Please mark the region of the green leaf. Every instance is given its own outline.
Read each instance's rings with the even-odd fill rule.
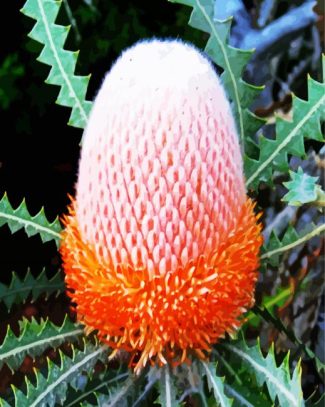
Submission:
[[[98,405],[108,407],[113,407],[121,405],[129,405],[125,402],[131,397],[132,399],[137,391],[137,381],[139,378],[133,374],[130,374],[128,378],[117,387],[110,391],[109,395],[105,395],[101,394],[97,396],[100,402]]]
[[[289,190],[287,194],[282,198],[282,201],[286,202],[290,205],[295,206],[300,206],[304,204],[316,201],[318,195],[321,191],[320,185],[316,184],[319,177],[313,177],[308,175],[304,173],[301,167],[299,167],[297,173],[289,171],[292,181],[284,182],[283,185]]]
[[[40,234],[42,241],[46,242],[54,239],[58,247],[59,246],[61,227],[58,217],[51,223],[47,220],[43,206],[41,209],[35,216],[31,216],[28,210],[24,199],[16,209],[13,209],[10,203],[6,193],[5,193],[0,201],[0,226],[6,225],[7,223],[12,234],[23,228],[29,237]]]
[[[63,405],[66,399],[68,384],[77,387],[77,382],[82,372],[91,372],[96,362],[104,358],[107,353],[107,348],[95,346],[89,343],[85,344],[83,352],[72,347],[72,358],[65,355],[59,350],[60,360],[60,367],[48,359],[48,369],[46,377],[35,369],[36,383],[34,386],[25,376],[27,390],[26,394],[14,387],[13,388],[15,399],[15,403],[16,407],[29,407],[48,406],[52,407],[57,403]]]
[[[246,185],[249,189],[257,189],[261,181],[271,184],[274,171],[287,172],[289,167],[288,164],[288,154],[298,157],[305,157],[304,138],[323,141],[320,122],[325,120],[325,84],[317,82],[308,76],[308,100],[305,101],[293,95],[293,105],[292,103],[293,116],[292,120],[288,121],[279,117],[276,118],[276,138],[273,140],[261,136],[258,146],[259,150],[259,156],[256,160],[245,155],[245,172],[247,180]],[[325,57],[323,57],[323,65],[325,68]]]
[[[289,352],[279,367],[276,364],[274,352],[274,347],[273,343],[266,357],[262,355],[259,340],[255,346],[249,347],[243,339],[235,344],[223,344],[222,347],[226,349],[235,359],[240,359],[247,369],[249,373],[254,375],[260,387],[265,383],[269,391],[272,400],[274,401],[278,398],[281,407],[299,407],[304,405],[303,395],[301,385],[301,369],[300,362],[298,362],[291,377],[289,366]]]
[[[321,377],[325,371],[325,365],[305,343],[297,337],[295,333],[289,326],[285,326],[280,318],[278,318],[272,314],[270,312],[267,308],[262,308],[255,306],[253,310],[256,314],[261,316],[266,322],[271,323],[277,328],[279,332],[284,333],[297,347],[299,349],[303,350],[306,356],[312,360],[315,364],[315,366]]]
[[[35,279],[29,268],[23,280],[13,271],[12,276],[9,286],[0,283],[0,301],[4,302],[9,312],[13,304],[20,303],[24,303],[31,294],[32,301],[35,301],[41,294],[45,294],[46,298],[52,294],[58,294],[65,291],[65,287],[64,282],[60,271],[52,278],[49,280],[44,269]]]
[[[268,310],[270,314],[275,315],[275,309],[281,307],[292,295],[292,287],[285,287],[279,286],[275,294],[270,296],[264,295],[262,300],[261,307]],[[253,311],[249,311],[245,319],[250,324],[257,327],[261,320],[259,316],[254,313]]]
[[[247,383],[243,383],[244,387],[241,387],[237,385],[233,385],[225,384],[225,388],[226,394],[234,399],[233,407],[274,407],[274,403],[267,400],[266,395],[259,389],[252,389],[251,383]],[[249,376],[246,372],[246,378]]]
[[[176,407],[180,405],[177,400],[177,394],[176,389],[174,385],[173,378],[171,374],[170,369],[168,365],[167,365],[160,369],[160,380],[158,381],[159,387],[159,394],[160,392],[159,401],[162,407]]]
[[[224,379],[222,379],[216,375],[216,363],[209,363],[204,361],[200,361],[202,375],[206,376],[209,389],[213,392],[215,399],[220,407],[229,407],[233,405],[233,400],[228,398],[225,394],[224,383]]]
[[[37,60],[52,67],[45,83],[61,86],[61,89],[57,101],[59,105],[70,107],[72,108],[70,119],[68,124],[75,127],[84,128],[87,122],[92,103],[85,99],[90,76],[76,76],[74,73],[78,56],[78,52],[72,52],[64,49],[64,45],[70,29],[70,27],[66,27],[54,24],[62,2],[54,0],[27,0],[20,12],[36,20],[36,24],[28,36],[35,40],[45,45]]]
[[[92,405],[101,405],[99,400],[102,393],[109,393],[111,388],[115,388],[119,385],[121,385],[122,380],[127,378],[131,376],[131,372],[120,373],[114,370],[110,369],[107,370],[97,378],[88,381],[85,386],[81,391],[77,391],[70,386],[67,399],[65,403],[65,407],[80,406],[80,403],[84,403],[86,402]]]
[[[67,340],[72,341],[76,340],[79,336],[83,334],[83,328],[71,322],[67,316],[61,326],[56,326],[48,320],[42,321],[39,324],[34,318],[30,321],[24,318],[20,323],[20,333],[18,337],[13,333],[9,325],[3,342],[0,346],[0,369],[4,363],[12,370],[18,369],[27,354],[33,358],[41,354],[47,349],[51,347],[56,348]]]
[[[245,140],[254,135],[265,121],[259,118],[252,113],[249,108],[254,100],[263,88],[254,86],[247,83],[242,79],[242,74],[248,62],[252,55],[253,51],[237,49],[228,44],[228,40],[231,23],[231,19],[221,21],[214,18],[214,0],[169,0],[170,2],[184,4],[193,8],[189,23],[190,26],[205,32],[210,36],[206,46],[205,51],[217,65],[224,70],[221,79],[229,97],[233,103],[233,109],[239,132],[240,139],[244,146]]]
[[[281,241],[274,231],[272,232],[268,243],[263,249],[263,254],[261,255],[261,259],[269,263],[273,266],[277,266],[279,263],[279,257],[282,253],[302,244],[314,237],[321,234],[325,231],[325,223],[318,226],[310,225],[309,224],[308,231],[304,231],[299,234],[296,231],[292,226],[289,226]]]

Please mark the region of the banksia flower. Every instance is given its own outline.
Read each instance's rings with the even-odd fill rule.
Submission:
[[[215,342],[241,325],[241,316],[253,303],[258,264],[258,255],[262,240],[261,228],[253,211],[254,205],[246,195],[241,152],[230,107],[221,84],[210,62],[192,46],[176,41],[152,41],[137,44],[123,53],[106,77],[95,101],[84,137],[75,199],[66,218],[61,250],[69,293],[76,309],[78,319],[86,326],[86,332],[96,330],[99,338],[113,348],[126,350],[132,355],[131,363],[138,372],[148,362],[161,364],[185,362],[192,354],[205,358]]]

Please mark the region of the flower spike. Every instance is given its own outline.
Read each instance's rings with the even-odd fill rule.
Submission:
[[[99,338],[113,348],[130,352],[132,363],[138,373],[147,363],[183,363],[192,354],[204,359],[218,339],[241,325],[241,316],[254,302],[254,292],[259,262],[259,250],[262,242],[261,227],[254,213],[254,205],[246,195],[241,153],[232,113],[223,89],[211,63],[193,46],[174,40],[154,40],[137,44],[124,52],[107,75],[96,98],[84,136],[76,194],[66,218],[61,249],[69,294],[75,306],[79,321],[85,324],[87,331],[97,330]]]

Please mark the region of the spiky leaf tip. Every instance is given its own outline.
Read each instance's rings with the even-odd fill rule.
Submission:
[[[45,46],[38,58],[38,61],[51,66],[50,72],[45,82],[49,84],[56,85],[61,87],[56,103],[62,106],[72,107],[72,110],[68,124],[75,127],[84,128],[87,122],[92,103],[85,99],[90,76],[78,76],[74,74],[78,55],[78,52],[69,51],[64,49],[64,45],[70,29],[71,28],[55,24],[56,19],[59,12],[62,1],[50,0],[27,0],[20,12],[36,20],[36,23],[28,36]]]
[[[318,196],[322,191],[320,186],[316,183],[319,177],[313,177],[303,172],[302,168],[299,167],[297,172],[289,171],[291,181],[285,182],[282,184],[289,190],[286,194],[282,199],[282,201],[286,202],[290,205],[295,206],[300,206],[304,204],[313,202],[317,200]]]
[[[0,302],[3,302],[7,308],[8,312],[9,312],[14,304],[18,304],[25,303],[28,298],[32,301],[35,301],[41,295],[45,295],[45,299],[54,294],[57,295],[65,291],[64,281],[59,270],[52,278],[47,278],[45,267],[38,276],[34,277],[29,268],[24,278],[20,278],[14,271],[12,274],[9,286],[0,282]]]
[[[56,326],[48,320],[37,322],[33,317],[30,321],[25,318],[20,322],[20,332],[17,337],[9,326],[7,328],[7,332],[3,341],[0,347],[0,369],[4,363],[12,370],[17,369],[22,363],[27,354],[33,358],[40,355],[47,349],[51,347],[56,348],[67,340],[74,341],[83,333],[82,327],[71,322],[67,316],[66,316],[61,326]]]
[[[53,222],[49,222],[46,217],[44,207],[35,215],[33,217],[28,211],[25,199],[23,199],[20,205],[15,210],[11,205],[6,192],[0,201],[0,226],[7,224],[11,232],[14,233],[19,230],[24,229],[28,237],[30,237],[39,234],[43,243],[54,240],[57,246],[59,246],[60,238],[60,233],[62,228],[58,218],[56,218]]]
[[[300,407],[304,406],[304,402],[301,384],[301,369],[300,362],[298,362],[291,376],[289,366],[289,351],[278,367],[275,358],[273,343],[265,357],[262,352],[259,339],[256,344],[250,347],[246,343],[244,339],[233,344],[224,344],[223,347],[230,353],[230,357],[240,359],[249,373],[254,375],[260,387],[265,383],[268,389],[270,396],[274,402],[277,398],[281,407]]]
[[[322,142],[323,138],[320,123],[325,120],[325,76],[322,83],[318,82],[310,77],[308,77],[308,100],[303,100],[293,95],[293,101],[292,106],[293,116],[291,121],[276,116],[275,139],[268,139],[261,135],[258,146],[259,152],[259,157],[254,159],[246,155],[244,163],[245,164],[246,184],[247,188],[251,190],[257,190],[261,182],[268,184],[272,184],[274,171],[286,172],[289,170],[288,155],[299,157],[305,157],[304,139],[310,139]],[[325,69],[325,58],[323,58],[323,65]]]

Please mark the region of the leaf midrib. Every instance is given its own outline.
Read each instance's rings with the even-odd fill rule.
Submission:
[[[206,20],[210,27],[212,32],[218,43],[221,49],[224,59],[226,63],[226,67],[229,73],[233,88],[235,96],[235,102],[238,108],[239,121],[240,131],[240,139],[243,144],[244,138],[244,131],[243,116],[239,96],[236,80],[231,67],[225,47],[219,36],[217,31],[214,25],[209,16],[206,12],[204,8],[201,4],[200,0],[195,0],[198,7],[201,11]]]
[[[241,350],[233,346],[229,345],[223,345],[227,348],[238,355],[240,357],[248,362],[252,367],[258,371],[262,372],[269,381],[273,383],[276,387],[292,404],[292,406],[296,406],[298,407],[298,404],[296,398],[284,387],[280,381],[279,381],[272,375],[270,373],[267,369],[260,365],[252,358],[244,352]]]
[[[269,258],[276,254],[289,250],[303,243],[320,234],[325,231],[325,224],[323,224],[315,228],[310,232],[291,243],[286,245],[267,252],[262,255],[261,259]]]
[[[201,361],[201,363],[203,366],[206,372],[206,374],[209,378],[211,380],[209,380],[218,396],[221,407],[227,407],[225,403],[224,405],[223,399],[224,399],[222,395],[219,390],[219,389],[214,383],[214,379],[212,375],[206,362]]]
[[[48,284],[44,284],[25,286],[25,285],[20,288],[12,289],[11,290],[9,286],[9,291],[1,295],[1,301],[3,301],[3,298],[12,296],[13,294],[17,294],[21,292],[30,291],[34,289],[44,289],[49,288],[53,289],[53,293],[54,292],[61,288],[64,288],[64,284],[63,282],[54,284],[52,286],[50,280]]]
[[[5,218],[9,220],[12,220],[23,225],[22,227],[26,227],[31,226],[36,230],[44,232],[53,236],[57,239],[61,238],[60,234],[49,228],[41,225],[33,221],[27,220],[18,216],[5,213],[5,212],[0,211],[0,218]]]
[[[53,335],[55,336],[45,338],[16,348],[12,350],[2,354],[0,354],[0,361],[3,360],[7,359],[25,351],[34,348],[41,346],[46,343],[49,343],[49,346],[51,346],[50,343],[58,339],[62,339],[68,337],[76,335],[83,333],[83,329],[79,328],[81,329],[78,329],[61,334]]]
[[[104,407],[111,407],[115,406],[118,401],[127,393],[129,389],[134,383],[134,381],[137,379],[134,377],[127,379],[125,383],[121,389],[116,395],[115,393],[113,400],[110,400],[110,403],[106,406]]]
[[[55,381],[53,383],[49,384],[45,391],[40,394],[37,398],[30,406],[31,407],[35,407],[50,393],[59,385],[73,373],[78,370],[81,366],[85,365],[88,361],[94,358],[98,355],[106,350],[104,347],[102,347],[88,355],[78,363],[74,364],[64,373]]]
[[[87,115],[80,101],[75,92],[74,88],[70,82],[69,78],[62,65],[55,46],[49,26],[49,23],[45,14],[43,5],[41,0],[37,0],[38,5],[45,28],[47,37],[48,37],[49,43],[60,71],[65,82],[69,90],[70,94],[75,100],[77,106],[82,116],[85,123],[87,123]]]
[[[253,182],[266,167],[271,164],[274,159],[283,148],[285,148],[303,126],[317,110],[322,103],[325,102],[325,94],[317,103],[312,106],[308,114],[304,116],[302,120],[293,128],[289,134],[277,147],[273,152],[256,170],[246,182],[246,187]]]

